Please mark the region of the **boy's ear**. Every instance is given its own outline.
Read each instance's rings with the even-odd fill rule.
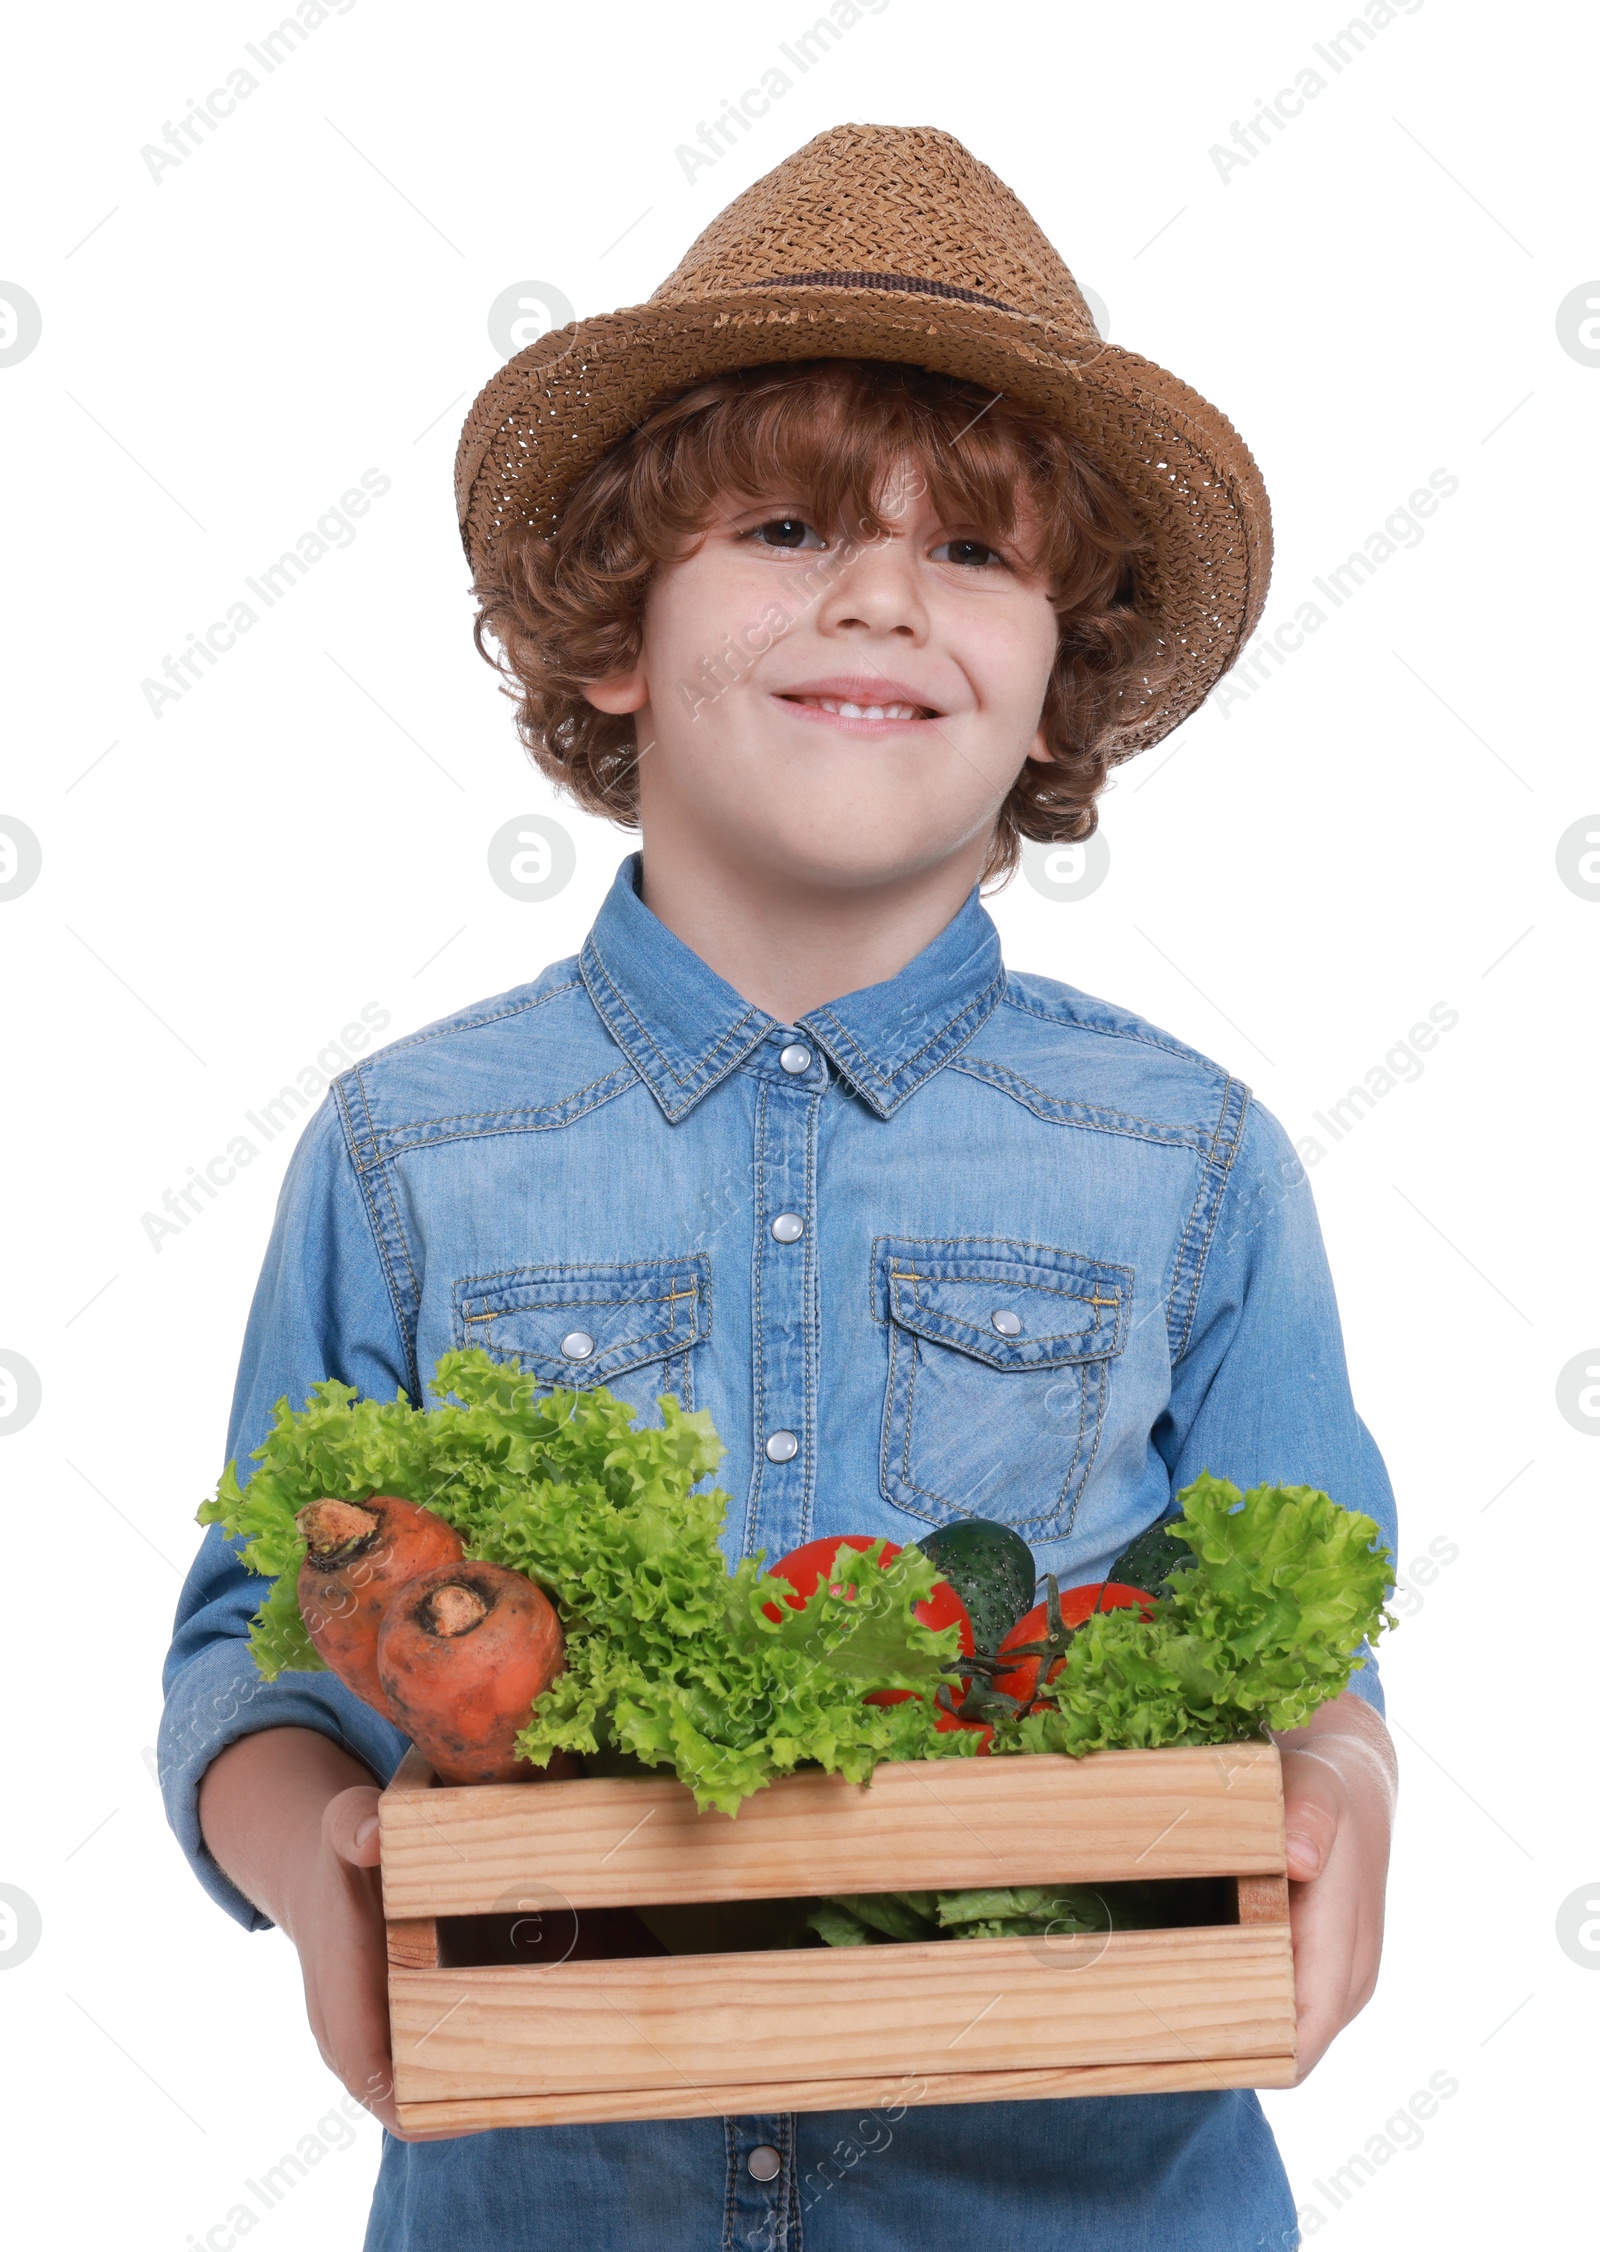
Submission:
[[[636,667],[629,672],[615,675],[601,681],[581,684],[581,694],[594,708],[610,715],[619,716],[641,710],[649,700],[649,687],[642,668]]]
[[[1043,728],[1041,725],[1026,753],[1027,758],[1046,764],[1051,763],[1053,755],[1046,740]]]

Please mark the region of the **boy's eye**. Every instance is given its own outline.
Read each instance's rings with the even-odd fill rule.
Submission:
[[[798,517],[786,516],[767,520],[743,536],[771,547],[788,550],[821,549],[827,544],[814,527]]]
[[[959,538],[946,541],[931,552],[934,561],[946,561],[965,567],[984,567],[1002,562],[999,552],[987,544],[971,539]]]

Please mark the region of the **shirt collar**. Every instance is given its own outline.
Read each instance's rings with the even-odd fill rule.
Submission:
[[[785,1032],[798,1032],[813,1041],[871,1109],[884,1118],[967,1044],[998,1003],[1004,979],[998,934],[974,890],[946,928],[894,978],[847,995],[785,1027],[741,997],[659,921],[638,896],[640,855],[624,860],[580,955],[580,971],[591,999],[609,1031],[647,1083],[667,1118],[674,1123],[763,1044]]]

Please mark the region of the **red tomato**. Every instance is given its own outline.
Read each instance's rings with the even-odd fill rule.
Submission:
[[[901,1551],[899,1544],[869,1536],[845,1535],[812,1540],[784,1557],[772,1567],[773,1574],[789,1581],[795,1592],[784,1599],[790,1608],[800,1609],[815,1590],[842,1546],[858,1552],[878,1551],[877,1561],[886,1564]],[[913,1615],[922,1624],[936,1630],[954,1625],[960,1629],[959,1646],[964,1655],[974,1651],[974,1638],[970,1618],[959,1596],[947,1580],[938,1580],[929,1596],[915,1605]],[[863,1701],[881,1706],[899,1702],[919,1694],[909,1690],[887,1690],[869,1693]],[[764,1615],[776,1622],[781,1620],[781,1611],[774,1601],[763,1604]],[[936,1726],[966,1726],[951,1716],[941,1716]],[[848,1586],[850,1582],[835,1580],[834,1587]]]
[[[868,1552],[881,1544],[869,1536],[845,1535],[812,1540],[781,1558],[771,1569],[772,1574],[790,1581],[795,1592],[784,1599],[789,1608],[800,1609],[817,1588],[824,1571],[830,1567],[841,1546],[860,1552]],[[775,1622],[781,1621],[781,1611],[775,1601],[763,1604],[764,1615]],[[889,1561],[898,1551],[897,1545],[884,1540],[880,1561]]]
[[[992,1724],[973,1720],[963,1720],[955,1713],[940,1709],[935,1717],[935,1731],[941,1733],[962,1732],[976,1730],[982,1736],[976,1756],[986,1756],[990,1751],[994,1730]],[[887,1702],[911,1692],[886,1692],[869,1701]],[[960,1686],[961,1694],[965,1694],[967,1685],[964,1681]]]
[[[1060,1592],[1060,1609],[1063,1626],[1070,1628],[1080,1625],[1094,1612],[1135,1606],[1148,1613],[1155,1599],[1146,1592],[1118,1582],[1089,1583]],[[999,1648],[1000,1657],[1014,1647],[1045,1641],[1049,1632],[1046,1603],[1039,1603],[1007,1633]],[[994,1688],[1027,1703],[1035,1696],[1041,1659],[1031,1656],[994,1681]],[[1053,1680],[1066,1660],[1059,1658],[1051,1663],[1046,1679]]]

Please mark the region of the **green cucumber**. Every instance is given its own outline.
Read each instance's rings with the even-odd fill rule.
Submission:
[[[961,1597],[971,1619],[977,1652],[993,1654],[1009,1631],[1033,1606],[1037,1567],[1029,1546],[1010,1526],[973,1517],[940,1528],[916,1544]]]
[[[1174,1574],[1193,1567],[1198,1559],[1188,1543],[1174,1536],[1169,1527],[1176,1519],[1165,1519],[1148,1528],[1121,1552],[1107,1574],[1108,1580],[1155,1595]]]

